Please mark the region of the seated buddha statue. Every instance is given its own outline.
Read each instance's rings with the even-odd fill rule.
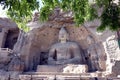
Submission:
[[[69,36],[66,30],[64,30],[66,29],[62,27],[59,32],[59,42],[51,46],[50,51],[49,49],[48,64],[51,65],[57,65],[72,64],[80,64],[82,62],[82,58],[80,50],[78,45],[76,45],[78,44],[74,42],[68,41],[68,36]]]

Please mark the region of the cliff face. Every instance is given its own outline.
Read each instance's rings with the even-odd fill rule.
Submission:
[[[17,42],[18,34],[19,34],[19,30],[16,23],[11,20],[7,18],[0,18],[0,27],[1,33],[0,31],[1,37],[1,39],[2,43],[0,43],[1,44],[3,45],[1,47],[13,49],[14,44]]]
[[[8,65],[11,60],[11,56],[10,56],[12,52],[11,48],[12,50],[13,48],[13,47],[17,41],[18,33],[19,35],[19,30],[15,22],[14,22],[7,18],[0,18],[0,69],[7,70]]]
[[[19,71],[14,72],[15,67],[17,67],[18,70],[19,66],[20,65],[16,66],[14,66],[20,63],[19,61],[21,60],[17,59],[15,59],[17,60],[13,59],[14,52],[13,54],[11,48],[12,50],[14,46],[17,41],[18,36],[19,32],[19,30],[16,23],[11,20],[7,18],[0,18],[0,80],[11,80],[12,78],[14,79],[18,78]],[[14,63],[15,62],[17,63]]]
[[[69,41],[72,41],[77,43],[80,47],[82,52],[81,53],[83,54],[87,52],[87,50],[89,47],[87,40],[87,38],[90,34],[94,39],[96,44],[101,44],[101,43],[98,39],[90,30],[83,26],[79,27],[76,27],[74,22],[73,19],[71,12],[66,13],[60,12],[62,13],[59,13],[55,11],[49,18],[49,20],[47,22],[41,23],[37,20],[35,19],[31,22],[27,24],[31,29],[28,33],[21,32],[19,36],[18,40],[15,46],[14,47],[14,52],[19,54],[19,55],[21,58],[25,63],[25,70],[31,70],[36,69],[37,65],[42,64],[46,64],[44,63],[44,59],[45,55],[47,55],[49,51],[49,48],[54,44],[58,42],[58,34],[61,27],[65,27],[69,34]],[[102,52],[100,53],[104,55],[105,54],[104,49],[103,47],[100,47]]]
[[[107,30],[103,32],[99,33],[98,33],[96,29],[101,23],[99,19],[96,19],[90,22],[86,22],[80,27],[76,27],[74,22],[73,19],[71,12],[66,13],[60,12],[62,13],[59,13],[56,11],[50,16],[48,21],[43,23],[39,22],[38,19],[35,19],[31,22],[27,24],[31,29],[28,33],[20,32],[16,45],[14,47],[14,52],[18,54],[20,56],[21,60],[25,62],[25,70],[35,70],[38,64],[46,64],[46,61],[43,59],[46,59],[46,55],[47,55],[51,46],[52,45],[58,42],[58,33],[61,27],[65,27],[69,34],[69,40],[77,43],[80,47],[83,54],[85,54],[88,50],[90,47],[90,46],[87,41],[88,36],[92,36],[95,44],[91,44],[95,46],[96,46],[97,53],[98,53],[101,60],[101,63],[100,63],[102,67],[104,67],[108,73],[111,73],[112,69],[112,65],[114,65],[116,61],[119,61],[120,59],[119,55],[118,53],[120,52],[119,47],[117,43],[117,39],[116,32],[112,32]],[[105,63],[105,65],[103,64],[102,63]],[[95,52],[94,49],[93,52]]]
[[[17,26],[17,24],[11,20],[7,18],[0,18],[0,28],[6,28],[10,30],[13,30],[18,29]]]
[[[28,66],[30,67],[30,64],[32,68],[32,65],[36,65],[35,68],[39,63],[40,65],[41,60],[40,62],[40,55],[48,53],[50,47],[55,43],[60,42],[58,41],[58,37],[59,29],[63,26],[59,24],[58,25],[51,23],[47,23],[47,22],[41,27],[39,27],[32,30],[28,33],[27,34],[21,33],[20,34],[20,35],[16,44],[14,47],[14,51],[17,53],[19,53],[19,55],[23,57],[21,57],[25,62],[26,60],[26,66]],[[81,48],[84,49],[87,47],[87,43],[86,45],[84,39],[89,35],[89,32],[83,27],[78,28],[76,27],[72,24],[73,25],[69,24],[66,24],[66,28],[69,34],[70,34],[69,39],[70,41],[74,41],[78,43]],[[37,58],[36,59],[36,60],[33,59]],[[37,64],[32,64],[35,63]],[[36,62],[33,62],[34,61]]]

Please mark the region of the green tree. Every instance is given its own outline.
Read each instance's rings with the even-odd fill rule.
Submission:
[[[114,1],[115,0],[94,0],[95,4],[89,4],[89,0],[42,0],[43,4],[44,4],[40,12],[41,17],[42,21],[47,20],[50,13],[56,6],[59,7],[65,11],[71,11],[75,14],[73,14],[74,18],[74,21],[79,25],[86,21],[89,21],[94,19],[95,18],[100,18],[102,22],[101,26],[99,26],[98,30],[101,30],[102,31],[106,29],[107,28],[111,30],[118,30],[120,27],[120,5],[115,4]],[[102,16],[100,17],[97,16],[97,12],[95,8],[93,6],[95,5],[99,7],[104,7],[104,10]]]
[[[7,9],[7,13],[8,17],[9,17],[19,25],[17,26],[27,32],[28,30],[28,26],[27,28],[25,24],[29,21],[27,20],[30,20],[32,16],[32,12],[37,9],[39,9],[39,2],[36,0],[0,0],[0,3],[3,7],[4,10],[6,8]]]
[[[101,17],[98,17],[97,14],[96,10],[93,6],[95,5],[93,4],[89,4],[89,0],[41,0],[43,4],[43,6],[40,10],[40,18],[43,22],[44,21],[48,20],[48,17],[50,14],[54,9],[54,8],[58,7],[65,11],[71,11],[73,12],[74,20],[78,26],[82,24],[85,21],[89,21],[94,19],[95,18],[100,18],[102,22],[101,26],[99,26],[98,30],[102,30],[102,31],[106,29],[107,28],[111,30],[119,30],[120,26],[120,5],[118,4],[112,3],[115,1],[113,0],[94,0],[94,3],[97,5],[95,6],[104,7],[104,9],[103,13]],[[8,10],[8,12],[7,12],[11,19],[12,19],[18,23],[21,24],[22,28],[24,25],[22,24],[26,24],[29,19],[31,18],[32,12],[33,11],[37,9],[39,10],[39,2],[36,0],[0,0],[0,4],[4,6],[4,8],[7,8]]]

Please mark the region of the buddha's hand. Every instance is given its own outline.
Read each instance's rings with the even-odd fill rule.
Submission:
[[[48,64],[52,65],[50,64],[56,64],[56,61],[50,60],[52,61],[48,61]]]
[[[62,64],[62,62],[60,61],[56,61],[56,64]]]
[[[55,62],[57,63],[55,64],[66,64],[66,61],[60,60]]]

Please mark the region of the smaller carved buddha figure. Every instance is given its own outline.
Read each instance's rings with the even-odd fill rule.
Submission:
[[[88,59],[87,61],[89,68],[90,73],[91,72],[96,71],[99,69],[98,59],[99,59],[98,53],[97,53],[95,45],[95,41],[92,36],[88,36],[87,39],[88,45],[89,43],[89,48],[87,50],[87,55]]]
[[[64,64],[62,65],[67,64],[80,64],[82,62],[82,58],[79,47],[75,42],[72,42],[68,41],[68,34],[65,29],[66,28],[61,28],[61,30],[59,32],[59,40],[60,42],[53,45],[52,46],[49,51],[48,64],[53,65],[59,65]]]
[[[89,71],[91,72],[105,70],[105,65],[106,57],[104,53],[103,54],[103,50],[102,50],[100,45],[102,44],[100,44],[95,42],[94,38],[92,36],[88,36],[87,39],[87,43],[88,41],[89,46],[87,50],[87,60],[88,58],[87,62],[89,67]]]

